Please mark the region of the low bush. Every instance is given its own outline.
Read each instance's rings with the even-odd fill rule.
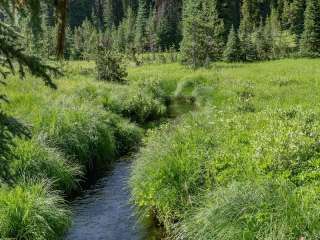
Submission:
[[[166,115],[166,98],[160,86],[159,82],[151,82],[141,82],[133,83],[130,85],[116,90],[117,93],[110,95],[106,100],[104,104],[106,108],[127,118],[131,120],[140,124],[143,124],[147,122],[157,120]]]
[[[96,69],[98,74],[97,77],[98,80],[103,81],[116,82],[121,83],[126,82],[127,72],[123,62],[123,58],[120,54],[115,52],[112,50],[105,47],[99,47],[96,56]]]
[[[307,184],[316,183],[320,180],[320,175],[319,171],[320,165],[320,126],[319,122],[320,114],[312,111],[306,111],[298,108],[286,110],[280,110],[264,115],[264,121],[268,121],[263,130],[252,139],[253,148],[256,149],[256,153],[253,157],[255,162],[257,162],[261,173],[269,175],[272,177],[280,177],[284,179],[288,179],[293,182],[298,186],[302,186]]]
[[[67,229],[70,225],[70,212],[66,208],[63,198],[59,196],[59,194],[51,191],[49,185],[45,182],[16,185],[13,189],[0,188],[0,239],[39,240],[52,240],[61,239]]]

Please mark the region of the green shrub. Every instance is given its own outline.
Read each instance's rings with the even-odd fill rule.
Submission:
[[[163,92],[160,86],[160,82],[154,82],[152,81],[148,82],[140,82],[134,83],[128,86],[115,90],[118,92],[116,94],[112,94],[104,103],[105,107],[112,111],[121,115],[137,123],[142,124],[151,121],[157,120],[166,115],[166,100]]]
[[[47,183],[41,182],[43,183],[27,184],[22,184],[10,189],[0,188],[0,239],[38,240],[53,240],[60,239],[70,225],[70,213],[66,208],[64,201],[57,193],[50,190]]]
[[[126,82],[126,78],[128,74],[127,74],[125,66],[123,64],[123,59],[121,55],[117,53],[112,50],[105,48],[98,48],[98,53],[96,57],[96,67],[98,75],[97,74],[97,79],[101,81],[119,82],[120,83]]]
[[[9,168],[16,183],[27,180],[40,179],[49,179],[53,181],[53,186],[57,189],[62,190],[67,193],[78,188],[78,180],[82,175],[79,167],[67,160],[65,156],[54,148],[50,148],[40,143],[36,139],[28,140],[16,139],[13,151],[14,159],[10,163]]]
[[[262,173],[281,178],[288,179],[298,185],[304,185],[312,183],[317,183],[320,179],[320,174],[318,170],[320,167],[320,126],[319,121],[320,117],[318,113],[305,111],[298,109],[291,109],[287,110],[278,110],[263,117],[269,122],[264,128],[252,141],[253,147],[258,150],[254,156],[254,160],[259,164],[259,168]]]
[[[262,240],[270,239],[284,240],[307,239],[317,239],[319,236],[320,224],[320,215],[319,200],[317,196],[318,192],[313,188],[297,189],[294,185],[287,182],[278,182],[269,181],[260,183],[249,182],[241,183],[233,183],[226,187],[223,187],[209,193],[201,202],[200,206],[187,212],[185,220],[179,225],[177,230],[176,239],[194,239],[203,240],[218,239],[229,240],[240,239],[249,240],[253,239]]]

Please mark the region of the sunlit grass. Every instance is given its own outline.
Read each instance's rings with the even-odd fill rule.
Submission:
[[[319,60],[299,59],[286,60],[247,64],[235,64],[215,63],[208,69],[191,70],[176,64],[152,65],[130,70],[130,76],[134,81],[140,76],[144,78],[164,79],[168,86],[173,86],[175,96],[194,96],[198,102],[195,112],[185,115],[172,126],[162,128],[158,131],[153,131],[147,138],[134,166],[131,181],[134,202],[139,206],[143,215],[155,215],[166,228],[167,232],[180,239],[298,239],[302,237],[314,239],[319,230],[317,217],[320,211],[315,206],[320,203],[314,196],[318,193],[320,157],[318,144],[320,127],[319,122],[320,79]],[[257,184],[253,189],[259,190],[257,197],[260,203],[255,201],[246,205],[236,204],[238,199],[246,198],[240,189],[239,195],[234,186],[246,186],[247,182]],[[271,180],[286,183],[270,189],[263,184]],[[293,208],[286,208],[288,204],[307,207],[296,212]],[[246,208],[261,208],[261,211],[241,212]],[[231,201],[232,205],[220,208],[223,201]],[[204,101],[197,100],[205,95]],[[303,194],[296,194],[303,188]],[[253,191],[248,197],[256,195]],[[274,218],[281,219],[280,224]]]

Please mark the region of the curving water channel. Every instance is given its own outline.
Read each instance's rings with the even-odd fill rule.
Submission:
[[[128,180],[130,172],[131,162],[123,160],[116,163],[113,168],[90,189],[85,191],[82,195],[74,200],[71,206],[74,214],[72,227],[66,236],[66,240],[156,240],[160,238],[157,230],[151,224],[138,222],[138,218],[135,214],[134,208],[130,203],[130,193],[128,187]]]

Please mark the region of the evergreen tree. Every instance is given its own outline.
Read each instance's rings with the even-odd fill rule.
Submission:
[[[146,42],[146,28],[148,15],[147,10],[147,5],[145,0],[139,0],[139,7],[136,22],[135,44],[135,45],[139,52],[142,52],[144,49]]]
[[[157,48],[157,29],[156,16],[156,12],[154,11],[150,11],[149,16],[147,23],[146,30],[147,40],[148,50],[152,52],[155,52]]]
[[[203,7],[203,8],[205,15],[205,21],[207,21],[206,28],[207,35],[206,38],[207,43],[208,47],[208,55],[207,57],[212,60],[217,60],[221,58],[223,53],[225,40],[224,35],[225,32],[223,20],[219,17],[219,13],[217,7],[217,0],[204,0]]]
[[[241,44],[242,58],[245,61],[252,61],[256,59],[256,51],[254,45],[252,41],[252,35],[254,28],[253,19],[251,15],[251,9],[250,0],[244,0],[241,9],[241,19],[239,31],[239,36]]]
[[[130,7],[127,11],[126,17],[123,22],[124,29],[125,35],[126,44],[126,48],[125,50],[127,54],[131,54],[134,50],[132,50],[136,47],[134,46],[135,34],[135,23],[136,21],[134,13],[132,9]]]
[[[290,6],[290,19],[289,17],[290,28],[291,32],[297,34],[295,35],[299,36],[303,33],[304,25],[304,14],[306,6],[306,0],[293,0],[293,1]]]
[[[160,6],[158,8],[158,12],[154,12],[157,16],[156,22],[158,26],[157,29],[157,42],[163,51],[164,50],[168,49],[173,46],[177,49],[182,38],[181,29],[181,7],[182,3],[179,1],[170,0],[168,1],[162,1],[164,6],[161,6],[166,10],[162,10]]]
[[[227,44],[223,54],[223,57],[224,61],[229,62],[237,62],[241,60],[241,56],[240,41],[237,33],[235,30],[233,25],[232,25],[228,38]]]
[[[305,20],[304,31],[301,40],[301,53],[303,56],[312,57],[319,57],[320,55],[320,5],[318,0],[308,0],[306,9],[305,14]]]
[[[271,58],[272,48],[272,38],[270,35],[266,35],[265,29],[263,24],[262,21],[261,21],[259,26],[256,31],[254,37],[255,35],[255,43],[257,55],[258,60],[268,60]]]
[[[50,86],[55,87],[51,80],[50,72],[59,73],[56,69],[45,64],[37,57],[26,53],[21,45],[21,35],[11,26],[7,24],[3,21],[0,21],[0,66],[1,64],[0,72],[0,76],[4,78],[10,73],[14,73],[17,66],[19,68],[19,72],[23,77],[25,73],[25,68],[28,68],[33,75],[40,77]],[[30,26],[34,25],[39,28],[41,28],[40,5],[40,0],[21,2],[21,7],[17,10],[21,11],[30,16]],[[12,24],[14,23],[14,15],[10,6],[12,6],[12,0],[1,0],[0,2],[5,15],[12,20],[8,21]],[[0,100],[4,97],[0,92]],[[1,78],[1,84],[3,81]]]
[[[216,1],[204,0],[197,1],[195,0],[189,0],[185,2],[183,17],[183,40],[181,44],[181,59],[182,63],[193,66],[195,68],[204,65],[208,59],[214,60],[221,56],[223,49],[223,33],[224,29],[222,21],[217,14]]]

